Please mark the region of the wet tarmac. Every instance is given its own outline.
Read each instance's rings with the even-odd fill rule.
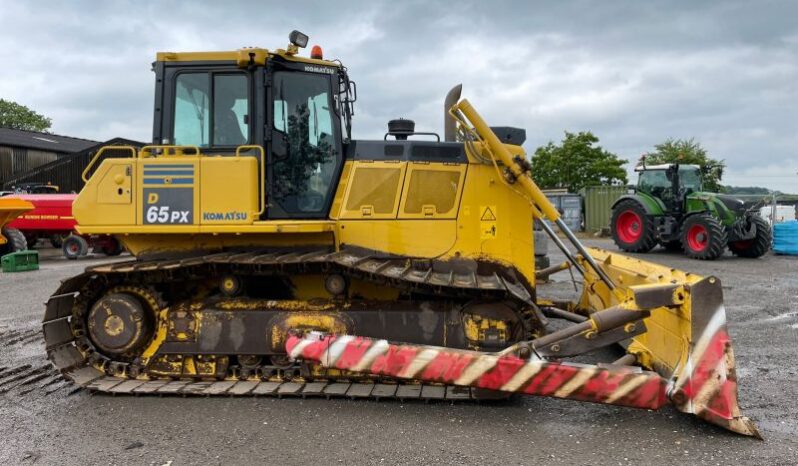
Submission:
[[[718,276],[723,284],[728,320],[738,365],[741,409],[759,425],[764,442],[732,434],[667,407],[657,412],[542,398],[518,398],[496,403],[409,402],[336,399],[143,397],[92,395],[65,382],[46,362],[40,330],[43,304],[62,279],[81,272],[85,266],[108,260],[103,255],[72,262],[59,257],[55,250],[43,250],[41,271],[0,275],[0,455],[0,464],[385,464],[706,464],[710,465],[739,464],[798,465],[798,258],[769,255],[759,260],[740,259],[727,255],[715,262],[696,261],[660,250],[640,257],[700,274]],[[542,295],[566,296],[574,292],[567,271],[554,276],[555,282],[539,289]],[[608,240],[587,240],[588,244],[615,250]],[[552,253],[552,263],[562,259]]]

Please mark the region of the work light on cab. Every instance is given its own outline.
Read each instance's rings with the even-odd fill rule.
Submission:
[[[290,43],[296,46],[302,48],[306,48],[308,41],[308,36],[294,29],[289,35],[289,39]]]

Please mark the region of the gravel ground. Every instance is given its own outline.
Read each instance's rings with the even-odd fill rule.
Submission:
[[[302,464],[427,464],[431,463],[496,464],[712,464],[798,464],[798,409],[796,403],[798,373],[798,258],[767,256],[758,260],[738,259],[728,255],[715,262],[694,261],[663,251],[643,256],[650,260],[705,275],[715,275],[723,281],[730,331],[733,337],[740,381],[740,403],[744,413],[756,421],[766,440],[762,442],[737,436],[667,407],[656,412],[541,398],[520,398],[498,403],[472,404],[306,399],[141,397],[90,395],[59,381],[46,362],[39,324],[45,299],[57,288],[59,280],[80,272],[85,266],[105,260],[102,256],[74,262],[63,260],[52,250],[43,250],[41,271],[0,275],[0,367],[11,369],[27,365],[24,378],[0,376],[0,464],[230,464],[251,463]],[[541,294],[566,295],[573,289],[567,273],[560,273],[556,282],[541,288]],[[610,241],[590,239],[587,244],[614,249]]]

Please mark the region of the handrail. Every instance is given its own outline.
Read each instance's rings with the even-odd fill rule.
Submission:
[[[392,133],[387,131],[384,136],[384,141],[387,141],[387,136],[404,136],[404,137],[416,135],[430,136],[434,136],[437,138],[437,142],[441,142],[440,134],[433,132],[406,132],[408,133],[396,132]],[[398,140],[403,140],[401,139],[395,139]]]
[[[187,156],[185,155],[198,156],[202,155],[198,146],[190,145],[149,145],[141,148],[139,154],[139,158],[145,158],[154,156],[154,150],[160,149],[165,151],[165,152],[168,157],[170,149],[174,151],[174,156]],[[192,153],[186,153],[184,149],[189,149],[195,151]]]
[[[104,146],[97,152],[83,171],[81,176],[84,183],[88,183],[88,174],[90,170],[99,158],[106,150],[117,149],[122,149],[131,151],[132,158],[136,158],[136,149],[132,146]]]
[[[266,205],[265,196],[265,167],[266,161],[265,156],[265,152],[262,146],[258,145],[243,145],[236,148],[235,156],[239,157],[242,150],[250,150],[257,149],[260,153],[260,188],[259,211],[255,214],[259,217],[264,213]]]

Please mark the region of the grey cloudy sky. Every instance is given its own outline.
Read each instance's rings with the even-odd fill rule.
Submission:
[[[528,150],[562,137],[564,131],[592,130],[605,148],[635,162],[640,154],[668,137],[697,138],[714,157],[727,160],[726,184],[763,186],[798,193],[798,3],[786,1],[664,2],[644,1],[500,2],[365,1],[361,2],[118,2],[22,2],[0,0],[0,97],[17,101],[53,118],[55,133],[102,140],[117,136],[146,141],[151,139],[153,83],[150,65],[157,51],[228,50],[244,46],[285,47],[288,32],[295,28],[310,35],[312,44],[322,44],[327,58],[340,58],[347,66],[360,91],[353,131],[358,138],[381,138],[389,119],[402,116],[416,120],[418,130],[442,130],[442,98],[451,86],[462,81],[465,94],[491,124],[526,127]]]

